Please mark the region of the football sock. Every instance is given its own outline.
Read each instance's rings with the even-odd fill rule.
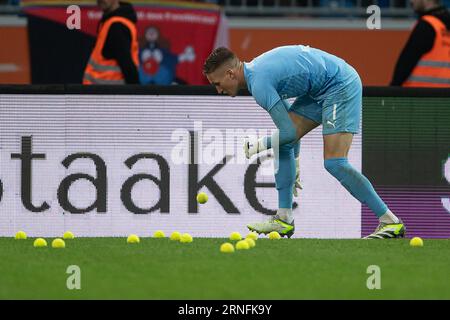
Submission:
[[[277,212],[277,214],[280,218],[282,220],[290,224],[292,223],[294,219],[293,218],[293,213],[291,208],[279,208]]]
[[[388,209],[386,205],[377,194],[372,185],[366,177],[352,167],[347,158],[332,158],[324,161],[324,165],[327,171],[331,173],[356,199],[365,204],[375,213],[377,217],[380,217],[386,213]]]
[[[383,223],[388,223],[386,224],[395,223],[399,223],[400,221],[388,208],[387,212],[380,217],[379,216],[379,221]]]
[[[276,182],[276,188],[278,192],[278,207],[292,209],[293,193],[293,188],[295,181],[296,170],[295,166],[294,149],[294,144],[286,144],[279,146],[276,144],[271,144],[274,152],[275,182]]]

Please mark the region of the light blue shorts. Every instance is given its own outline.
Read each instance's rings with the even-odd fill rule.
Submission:
[[[323,135],[327,135],[336,133],[349,132],[355,134],[359,132],[362,104],[362,85],[358,76],[354,81],[339,88],[329,95],[322,101],[317,101],[308,96],[303,96],[296,99],[288,111],[292,111],[323,126]]]

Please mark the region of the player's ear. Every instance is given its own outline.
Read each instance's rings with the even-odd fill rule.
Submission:
[[[233,79],[234,81],[235,77],[235,73],[233,69],[227,69],[226,74],[231,78],[229,79]]]

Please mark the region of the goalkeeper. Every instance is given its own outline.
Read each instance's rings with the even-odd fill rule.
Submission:
[[[358,134],[362,102],[362,85],[358,73],[344,60],[320,50],[300,45],[277,47],[262,54],[248,63],[241,62],[231,50],[222,47],[215,49],[204,63],[203,71],[211,84],[215,86],[219,93],[235,97],[240,89],[247,88],[258,104],[268,112],[278,129],[273,135],[260,138],[247,138],[244,145],[247,158],[267,149],[273,148],[275,160],[275,180],[278,193],[278,212],[266,222],[249,224],[250,230],[265,234],[276,231],[281,235],[291,237],[295,231],[294,220],[292,211],[293,191],[296,181],[296,166],[298,169],[299,139],[322,123],[323,129],[324,153],[324,167],[332,175],[357,199],[368,206],[379,219],[379,226],[368,238],[396,238],[405,236],[405,228],[401,220],[392,213],[376,192],[366,177],[352,167],[347,158],[354,134]],[[296,99],[291,106],[286,99],[295,97]]]

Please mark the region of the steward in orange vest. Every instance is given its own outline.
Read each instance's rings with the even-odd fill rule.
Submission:
[[[420,14],[419,20],[415,26],[398,60],[391,85],[409,87],[450,87],[450,14],[446,8],[439,5],[439,0],[410,0],[415,11]]]
[[[138,68],[139,63],[138,56],[138,46],[136,25],[137,19],[136,13],[130,4],[121,2],[117,0],[96,0],[104,13],[98,27],[98,34],[95,46],[92,52],[84,73],[83,80],[83,84],[134,84],[139,83]]]

